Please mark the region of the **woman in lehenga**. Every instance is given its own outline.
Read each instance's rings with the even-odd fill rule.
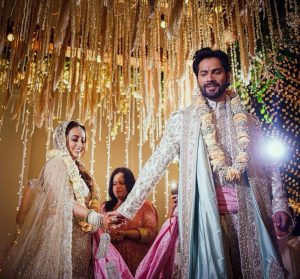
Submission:
[[[54,149],[47,152],[47,160],[35,184],[34,198],[26,216],[19,218],[19,222],[22,226],[21,231],[15,243],[2,263],[1,278],[86,278],[93,277],[93,271],[91,267],[92,246],[91,241],[92,232],[96,231],[99,227],[107,225],[107,220],[97,212],[99,208],[99,189],[92,178],[79,161],[80,156],[84,154],[86,145],[85,127],[76,121],[68,121],[60,124],[56,129],[54,135]]]

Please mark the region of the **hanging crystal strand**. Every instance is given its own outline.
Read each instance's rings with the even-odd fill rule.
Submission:
[[[49,47],[51,32],[51,26],[52,28],[51,20],[53,17],[51,12],[52,2],[51,0],[47,0],[44,7],[43,12],[43,14],[41,26],[40,35],[42,39],[41,44],[41,49],[39,57],[41,61],[44,57],[48,55],[49,51]],[[47,62],[48,64],[48,59]]]
[[[82,32],[80,41],[79,54],[80,58],[79,67],[78,81],[77,86],[77,91],[79,95],[78,105],[79,111],[79,119],[82,121],[84,118],[85,104],[85,93],[87,90],[85,80],[86,82],[86,74],[85,67],[86,63],[88,63],[86,59],[87,45],[88,36],[87,15],[88,11],[87,10],[89,5],[87,5],[87,7],[82,3],[79,4],[80,20],[80,25],[78,26],[81,26],[80,31]]]
[[[21,116],[21,122],[22,124],[25,123],[25,117],[27,116],[26,111],[27,113],[26,101],[24,104],[23,102],[23,106]],[[19,126],[20,125],[17,125],[16,129],[17,127],[17,131]],[[20,122],[19,120],[18,122]]]
[[[192,40],[192,26],[190,14],[191,12],[191,5],[189,1],[186,9],[185,18],[185,31],[187,38],[187,45],[186,52],[187,58],[189,58],[188,56],[192,50],[193,45]],[[201,28],[199,28],[199,32],[200,38],[203,38],[203,29]]]
[[[99,129],[98,127],[98,139],[100,143],[102,139],[102,120],[104,116],[104,114],[103,107],[101,103],[104,102],[101,99],[101,97],[98,105],[99,107],[99,112],[98,125]]]
[[[111,128],[112,124],[110,120],[109,122],[108,129],[108,133],[106,138],[107,156],[107,163],[106,170],[107,168],[106,175],[106,182],[107,188],[105,192],[106,192],[106,200],[110,199],[109,198],[109,186],[110,172],[111,166],[110,168],[111,154]]]
[[[131,93],[130,90],[130,86],[129,84],[128,90],[128,94],[126,94],[127,104],[127,111],[126,109],[127,117],[127,121],[126,125],[128,126],[127,131],[127,136],[129,142],[132,135],[132,131],[131,133],[132,125],[131,127],[132,119],[131,121],[132,114],[131,114],[133,98]]]
[[[220,21],[220,31],[218,35],[219,37],[220,45],[226,52],[226,46],[224,38],[225,30],[226,30],[225,25],[225,16],[224,16],[226,12],[224,10],[226,6],[225,0],[221,0],[220,5],[221,9],[220,14],[221,16],[219,17]]]
[[[203,26],[204,30],[203,46],[208,46],[208,47],[212,46],[212,32],[210,27],[211,21],[212,20],[211,16],[207,19],[207,15],[210,15],[210,9],[209,4],[206,4],[205,1],[202,1],[201,4],[200,9],[202,12],[202,16],[200,20],[199,18],[199,25],[195,27],[198,28],[199,26]]]
[[[237,81],[237,68],[236,68],[237,66],[235,60],[235,47],[234,43],[231,43],[229,47],[231,60],[231,69],[232,77],[234,81]]]
[[[269,32],[269,35],[271,43],[271,47],[273,51],[275,49],[274,36],[273,20],[272,15],[271,8],[269,0],[265,0],[264,3],[266,7],[267,17],[268,25],[270,34]]]
[[[90,172],[92,176],[93,176],[95,172],[94,170],[95,156],[96,142],[95,137],[96,139],[96,128],[95,121],[92,125],[92,131],[91,129],[92,134],[91,141],[91,151],[90,168]]]
[[[136,110],[137,112],[136,107],[138,104],[138,102],[134,97],[130,99],[132,99],[131,110],[130,109],[131,116],[131,125],[130,134],[131,132],[130,137],[131,137],[135,135],[136,125]]]
[[[129,166],[129,140],[126,131],[125,132],[125,162],[124,162],[126,167],[128,168]],[[128,125],[127,128],[128,130]]]
[[[264,39],[262,35],[261,25],[260,23],[259,8],[256,6],[253,7],[254,11],[254,17],[253,19],[255,24],[255,28],[254,28],[257,40],[258,42],[259,40],[261,44],[260,46],[261,52],[263,57],[265,58],[265,54],[266,54],[265,50],[265,46]]]
[[[292,1],[288,0],[285,0],[284,3],[285,10],[286,20],[289,21],[289,11],[288,13],[289,8],[288,7],[291,3],[290,2]]]
[[[78,5],[79,26],[79,29],[81,33],[81,37],[79,41],[77,37],[76,39],[79,44],[78,55],[79,53],[78,66],[78,76],[77,87],[78,101],[79,119],[81,120],[83,119],[84,99],[84,93],[86,89],[85,86],[85,78],[86,78],[84,70],[85,61],[86,39],[87,34],[85,33],[87,32],[86,27],[86,17],[85,6],[81,1]]]
[[[282,40],[283,36],[279,20],[278,8],[277,5],[276,1],[277,0],[273,1],[274,5],[274,7],[276,18],[276,22],[279,35],[280,40]]]
[[[201,27],[201,22],[198,21],[201,20],[201,13],[202,9],[201,9],[204,1],[201,1],[200,6],[201,4],[200,9],[198,8],[199,2],[200,1],[192,1],[191,16],[194,20],[192,22],[193,26],[192,29],[193,33],[192,38],[193,42],[192,46],[194,51],[198,48],[198,43],[200,42],[201,38],[201,34],[199,30]],[[199,26],[200,28],[198,28]]]
[[[293,15],[295,23],[292,25],[292,29],[293,29],[296,39],[297,43],[298,42],[300,41],[299,22],[299,2],[298,2],[295,0],[293,2],[293,6],[294,6],[292,10],[294,11],[294,17]],[[298,24],[297,22],[298,19]]]
[[[131,113],[132,124],[131,125],[131,134],[132,136],[135,135],[136,123],[136,112],[138,112],[139,101],[137,100],[139,99],[141,94],[140,92],[140,88],[137,87],[139,80],[139,73],[138,66],[139,65],[135,64],[133,70],[134,68],[133,75],[133,93],[132,91],[133,96],[132,100]],[[135,53],[134,57],[136,57],[136,64],[138,60],[138,52],[139,51],[135,50],[136,55]]]
[[[23,146],[22,159],[21,166],[21,170],[19,183],[18,198],[18,205],[17,210],[19,210],[19,206],[20,206],[23,195],[23,191],[24,187],[23,185],[24,181],[24,175],[26,162],[27,152],[27,151],[28,131],[29,133],[28,124],[30,111],[27,107],[25,114],[25,119],[22,132],[21,138]]]
[[[252,57],[254,57],[257,51],[257,40],[258,40],[257,36],[257,32],[255,30],[255,9],[254,5],[253,5],[250,10],[250,17],[249,15],[250,23],[250,27],[252,30],[252,34],[253,38],[252,42],[253,46],[253,50]]]
[[[28,33],[29,27],[30,17],[32,5],[33,4],[31,0],[26,0],[24,1],[23,14],[21,26],[20,35],[20,40],[22,41],[26,41],[28,37]]]
[[[142,167],[143,161],[142,156],[143,138],[143,123],[142,121],[143,117],[142,117],[143,115],[142,110],[143,112],[142,103],[141,101],[139,104],[140,106],[138,114],[139,119],[138,123],[139,122],[138,128],[139,130],[139,138],[138,149],[139,173],[142,171]]]
[[[129,150],[130,132],[130,116],[131,98],[129,94],[128,98],[129,98],[128,104],[129,108],[126,114],[125,125],[125,165],[128,169],[129,165]]]
[[[58,92],[57,103],[57,108],[55,116],[57,119],[61,119],[62,117],[62,108],[64,93],[65,89],[63,84],[65,79],[65,74],[66,70],[64,70],[64,72],[62,74],[63,79],[61,83],[60,81]]]
[[[161,45],[160,28],[160,24],[157,24],[156,27],[156,60],[155,64],[156,64],[155,70],[156,68],[155,81],[155,90],[156,96],[154,106],[156,107],[155,118],[156,126],[155,124],[156,134],[156,139],[157,139],[161,136],[160,132],[159,127],[161,123],[162,107],[162,98],[161,77],[162,67],[161,62],[162,64],[161,55],[161,51],[162,47]],[[157,22],[160,23],[160,13],[158,13],[157,16]]]
[[[216,19],[214,23],[215,23],[215,31],[214,36],[215,40],[215,44],[218,49],[222,49],[223,47],[223,46],[220,41],[220,15],[219,17],[220,11],[220,1],[218,0],[216,1],[216,5],[213,8],[213,14],[215,15],[215,19]]]

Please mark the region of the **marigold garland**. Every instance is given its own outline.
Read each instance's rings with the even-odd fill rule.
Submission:
[[[233,158],[233,163],[231,166],[226,164],[225,155],[220,146],[217,140],[216,129],[213,119],[213,115],[211,109],[208,107],[206,99],[200,94],[196,97],[196,105],[200,108],[201,130],[205,144],[206,144],[211,165],[214,172],[216,172],[228,182],[240,181],[242,173],[244,172],[248,164],[249,156],[250,137],[248,131],[247,117],[242,106],[239,96],[234,96],[230,101],[231,108],[233,116],[233,121],[237,139],[237,154],[235,158]],[[232,96],[232,91],[225,92],[228,96]]]

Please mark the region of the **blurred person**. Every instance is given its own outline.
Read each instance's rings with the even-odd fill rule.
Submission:
[[[144,201],[134,218],[116,228],[110,230],[110,232],[112,243],[120,253],[132,274],[134,275],[139,264],[145,256],[157,234],[158,226],[158,219],[156,210],[150,201]],[[134,176],[130,169],[123,167],[121,167],[114,170],[111,175],[109,183],[109,192],[110,200],[102,203],[100,212],[103,214],[118,209],[123,203],[134,186],[135,180]]]

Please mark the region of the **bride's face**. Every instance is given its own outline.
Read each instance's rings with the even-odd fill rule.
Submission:
[[[70,154],[73,160],[75,160],[79,158],[84,155],[86,147],[86,142],[85,133],[81,127],[75,127],[70,130],[68,135],[67,136],[67,147]]]

